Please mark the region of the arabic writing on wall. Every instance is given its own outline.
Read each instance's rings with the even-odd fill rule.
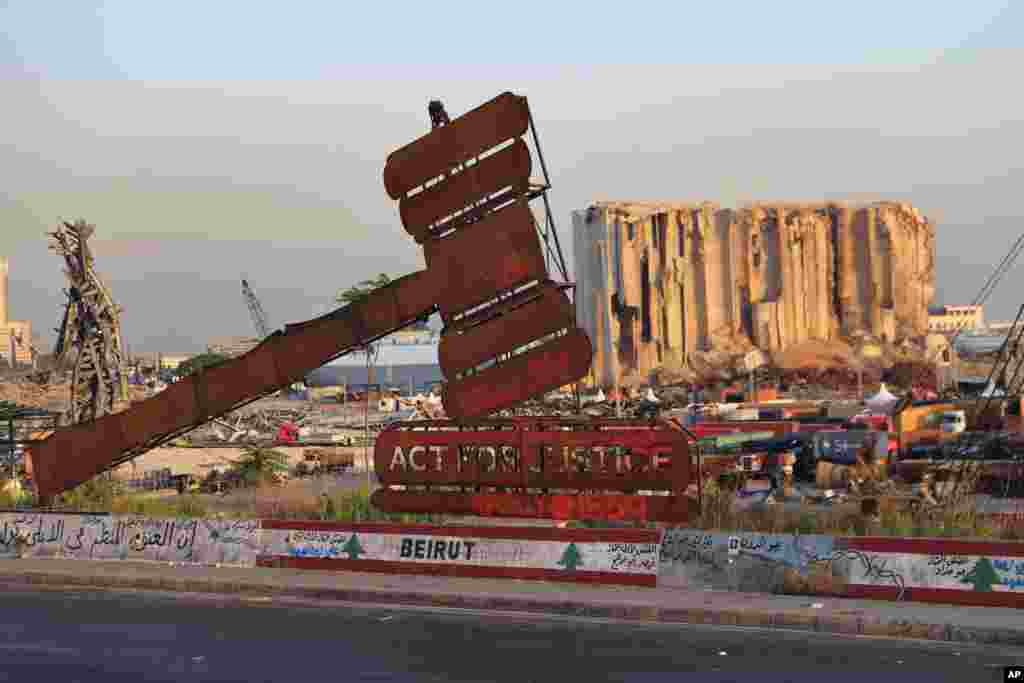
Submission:
[[[717,556],[721,562],[728,556],[748,558],[771,564],[779,564],[802,569],[813,562],[831,556],[834,541],[831,537],[818,535],[801,536],[793,535],[748,533],[722,534],[713,534],[681,529],[669,529],[662,535],[660,558],[660,563],[690,563],[715,564]]]
[[[957,579],[963,578],[970,570],[970,558],[962,556],[933,555],[929,557],[928,564],[935,576],[942,577],[951,577]]]
[[[9,556],[19,554],[26,557],[59,557],[73,559],[127,559],[211,563],[254,564],[258,546],[258,523],[190,520],[168,520],[133,517],[82,515],[0,514],[0,554]]]
[[[607,550],[612,571],[631,571],[656,572],[658,561],[658,544],[654,543],[641,544],[625,543],[610,543]]]
[[[662,540],[659,561],[663,563],[670,562],[677,562],[684,563],[699,560],[701,552],[710,553],[713,549],[715,538],[713,534],[707,534],[696,532],[687,532],[673,530],[665,533]]]

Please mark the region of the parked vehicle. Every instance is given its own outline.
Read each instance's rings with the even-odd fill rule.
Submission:
[[[966,416],[965,411],[961,410],[955,411],[948,411],[944,413],[942,417],[941,428],[943,432],[952,433],[960,433],[966,431]]]

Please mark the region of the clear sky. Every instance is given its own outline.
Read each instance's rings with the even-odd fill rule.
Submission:
[[[59,219],[84,218],[97,225],[97,262],[124,308],[125,335],[133,350],[195,351],[211,337],[252,333],[238,278],[247,275],[275,326],[326,312],[337,289],[382,271],[396,276],[422,267],[422,253],[406,235],[380,180],[385,156],[428,130],[427,101],[440,97],[454,117],[507,89],[529,96],[554,185],[551,198],[565,243],[569,237],[569,213],[595,199],[712,200],[727,206],[743,200],[899,199],[914,203],[938,223],[939,302],[968,302],[1024,226],[1024,210],[1016,200],[1024,179],[1023,4],[982,0],[954,4],[916,1],[691,3],[521,2],[509,6],[482,2],[64,2],[0,1],[0,253],[11,257],[11,317],[29,318],[49,342],[59,318],[64,283],[58,259],[47,251],[43,233]],[[1018,268],[990,300],[989,318],[1012,317],[1021,301]]]

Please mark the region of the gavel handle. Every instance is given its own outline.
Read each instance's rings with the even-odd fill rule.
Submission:
[[[204,424],[304,378],[312,370],[435,313],[438,289],[428,271],[417,271],[372,291],[362,300],[312,320],[286,326],[284,330],[275,332],[248,353],[180,379],[162,392],[131,406],[128,410],[59,429],[45,439],[31,445],[26,454],[26,470],[41,501],[78,486],[93,477]]]

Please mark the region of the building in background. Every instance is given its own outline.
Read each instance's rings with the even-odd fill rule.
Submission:
[[[12,357],[17,364],[29,365],[33,364],[32,327],[30,321],[18,321],[9,319],[9,263],[7,257],[0,257],[0,364],[10,367]]]
[[[960,331],[972,332],[985,329],[983,305],[964,305],[962,306],[945,306],[930,308],[928,322],[929,331],[940,334],[953,333]],[[1007,329],[1012,326],[1012,322],[1006,325]]]
[[[163,370],[175,370],[184,362],[200,354],[198,353],[160,353],[158,356],[158,369]]]
[[[396,332],[381,340],[381,345],[437,345],[439,341],[439,334],[429,328],[419,327],[411,327]]]
[[[594,343],[594,377],[605,386],[628,376],[647,377],[652,370],[667,364],[686,365],[694,353],[718,351],[740,353],[753,347],[775,353],[806,341],[868,336],[889,343],[909,338],[922,339],[928,333],[928,308],[934,293],[934,225],[910,205],[887,202],[853,208],[836,204],[759,204],[740,209],[722,209],[714,204],[602,202],[573,214],[577,318]]]

